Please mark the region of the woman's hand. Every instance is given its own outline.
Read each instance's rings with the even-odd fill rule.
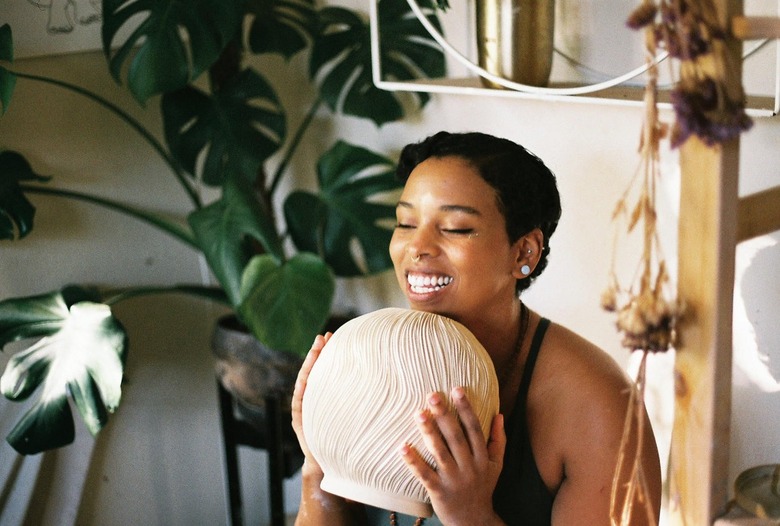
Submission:
[[[318,358],[323,348],[331,336],[330,331],[324,335],[317,335],[299,371],[296,381],[291,404],[292,420],[292,425],[305,458],[305,464],[304,468],[312,472],[316,472],[321,476],[323,471],[312,456],[304,437],[302,421],[302,401],[308,378],[314,364]]]
[[[432,393],[428,398],[428,408],[415,415],[425,446],[433,456],[437,469],[433,469],[414,448],[408,445],[402,446],[401,453],[407,465],[429,493],[434,510],[443,524],[451,525],[468,524],[503,524],[493,511],[492,496],[502,468],[506,439],[503,426],[503,415],[497,415],[493,421],[487,445],[480,424],[462,388],[455,388],[452,393],[452,401],[458,413],[449,412],[442,393]]]

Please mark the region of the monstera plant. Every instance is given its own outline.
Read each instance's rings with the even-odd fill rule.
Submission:
[[[264,345],[282,351],[302,354],[330,315],[335,276],[351,277],[383,271],[391,266],[387,251],[394,206],[377,198],[398,189],[392,174],[393,161],[381,153],[337,139],[311,166],[319,186],[315,191],[296,189],[287,194],[280,211],[273,207],[282,179],[293,176],[289,167],[316,114],[341,113],[371,120],[377,126],[403,118],[410,103],[372,85],[370,35],[366,14],[335,6],[316,7],[312,0],[103,0],[102,42],[110,73],[142,104],[158,94],[165,138],[162,142],[124,111],[88,90],[51,78],[14,71],[11,27],[0,27],[0,100],[5,114],[14,92],[35,81],[78,93],[110,110],[141,135],[165,162],[193,205],[185,222],[170,221],[146,210],[107,197],[58,189],[49,176],[39,175],[20,151],[0,151],[0,240],[4,243],[24,238],[32,228],[35,209],[28,197],[40,194],[84,201],[135,217],[202,252],[220,286],[213,288],[183,285],[113,289],[103,286],[70,284],[60,290],[22,298],[0,300],[0,349],[20,340],[34,343],[12,355],[0,382],[3,395],[12,400],[23,400],[38,392],[39,398],[6,438],[19,453],[30,454],[66,445],[74,439],[74,424],[68,399],[72,399],[91,433],[97,433],[118,404],[128,337],[111,308],[126,298],[175,290],[224,302]],[[377,5],[384,32],[380,47],[384,70],[396,80],[444,75],[444,57],[402,0],[381,0]],[[289,59],[301,53],[308,54],[308,77],[316,93],[298,130],[288,130],[286,112],[268,75],[245,65],[247,56],[276,53]],[[198,185],[218,188],[216,200],[202,203]],[[438,25],[431,1],[418,1],[431,21]],[[426,94],[417,94],[413,111],[427,103]],[[284,231],[277,218],[284,215]]]

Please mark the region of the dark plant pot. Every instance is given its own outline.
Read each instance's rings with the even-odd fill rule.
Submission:
[[[215,357],[215,369],[218,380],[237,401],[248,409],[262,412],[266,396],[277,396],[283,411],[290,411],[290,403],[295,381],[303,359],[296,356],[269,348],[259,342],[239,321],[234,314],[219,318],[212,337],[212,350]]]
[[[258,341],[234,315],[227,315],[218,320],[212,338],[212,349],[215,359],[215,371],[218,380],[237,402],[237,410],[240,416],[256,427],[264,428],[265,398],[272,395],[279,400],[280,409],[285,415],[290,412],[291,399],[298,372],[303,362],[303,358],[269,348]],[[333,316],[329,322],[325,331],[334,331],[351,317]]]

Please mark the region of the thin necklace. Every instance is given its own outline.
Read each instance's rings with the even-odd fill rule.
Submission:
[[[522,346],[523,341],[527,332],[529,324],[529,311],[523,302],[521,302],[520,323],[518,338],[511,356],[507,359],[505,363],[499,379],[499,390],[503,391],[507,382],[511,377],[512,373],[515,371]]]
[[[391,513],[390,511],[390,525],[393,526],[397,526],[397,517],[396,512],[392,511]],[[421,517],[418,517],[415,522],[413,526],[421,526],[425,523],[425,518]]]

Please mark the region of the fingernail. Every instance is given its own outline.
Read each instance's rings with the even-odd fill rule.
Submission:
[[[452,394],[453,398],[454,398],[458,400],[463,399],[465,396],[465,392],[463,388],[461,387],[457,387],[453,389]]]
[[[438,405],[441,401],[440,397],[439,397],[438,393],[434,393],[429,396],[428,401],[430,405]]]
[[[404,443],[398,447],[398,451],[400,455],[404,456],[408,454],[409,454],[410,449],[409,445]]]
[[[426,422],[427,420],[427,413],[424,411],[420,411],[416,413],[415,418],[417,422],[422,423]]]

